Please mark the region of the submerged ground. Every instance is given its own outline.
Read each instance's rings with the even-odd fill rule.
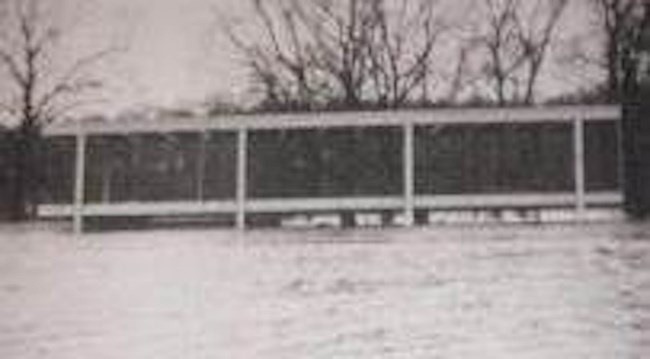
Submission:
[[[158,231],[95,233],[76,238],[66,231],[48,228],[5,227],[0,230],[0,358],[284,358],[573,358],[642,358],[650,356],[650,225],[601,224],[588,226],[576,225],[462,227],[344,231],[254,231],[242,235],[228,230]]]

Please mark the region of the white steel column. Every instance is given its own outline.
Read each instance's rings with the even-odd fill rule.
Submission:
[[[83,230],[83,209],[85,198],[84,194],[85,190],[85,166],[86,158],[85,154],[86,146],[86,135],[80,131],[76,134],[76,148],[75,163],[74,184],[73,207],[73,230],[75,234],[80,234]]]
[[[236,195],[237,208],[236,219],[236,228],[243,231],[246,227],[246,205],[247,183],[247,142],[248,133],[246,128],[239,128],[237,134],[237,162]]]
[[[198,201],[204,201],[204,182],[206,163],[206,149],[208,138],[208,133],[204,131],[199,134],[199,145],[197,162],[196,181],[197,191],[196,196]]]
[[[403,127],[403,158],[404,204],[404,225],[411,226],[414,224],[414,177],[414,125],[408,121]]]
[[[573,139],[574,145],[574,175],[575,197],[575,208],[578,219],[584,218],[586,207],[586,203],[585,199],[586,195],[585,170],[585,151],[584,118],[578,117],[574,119]]]

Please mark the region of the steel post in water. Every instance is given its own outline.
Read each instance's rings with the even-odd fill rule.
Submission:
[[[246,128],[240,128],[237,133],[237,168],[236,191],[237,212],[236,213],[236,228],[243,231],[246,227],[246,206],[247,184],[247,159],[248,133]]]
[[[83,210],[85,198],[85,167],[86,157],[85,155],[87,138],[85,134],[79,131],[76,137],[76,149],[74,181],[73,210],[73,230],[75,234],[79,234],[83,232]]]
[[[196,199],[199,201],[203,201],[205,196],[204,183],[206,164],[206,150],[208,138],[208,133],[205,131],[203,131],[198,134],[199,138],[198,151],[197,165],[196,172]]]
[[[574,176],[575,198],[575,204],[576,214],[578,219],[583,219],[586,211],[586,203],[585,199],[586,195],[585,170],[585,149],[584,144],[585,140],[584,131],[584,121],[581,117],[577,117],[573,123],[574,163]]]
[[[414,125],[410,122],[403,125],[403,130],[404,134],[403,139],[403,168],[404,208],[404,225],[409,226],[413,225],[415,221],[414,207],[415,187],[414,181],[415,177],[414,164],[415,166],[414,155]]]

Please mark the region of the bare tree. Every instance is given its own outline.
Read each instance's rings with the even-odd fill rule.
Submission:
[[[89,70],[100,60],[106,56],[107,51],[102,51],[66,62],[68,66],[64,68],[59,67],[55,58],[65,35],[64,26],[58,23],[53,8],[47,8],[44,1],[34,0],[14,0],[3,3],[2,33],[0,37],[0,68],[4,70],[7,98],[1,108],[14,119],[17,125],[13,132],[14,149],[13,160],[14,187],[12,202],[12,217],[17,220],[27,219],[34,215],[41,181],[39,161],[41,141],[41,131],[44,126],[66,115],[82,104],[81,94],[100,87],[99,81],[89,75]]]
[[[412,98],[411,94],[418,88],[423,88],[423,92],[427,91],[429,84],[427,80],[431,70],[431,62],[437,41],[445,30],[445,25],[435,12],[437,1],[427,0],[401,0],[388,5],[384,2],[378,2],[375,7],[377,26],[375,30],[375,37],[369,45],[369,49],[374,86],[379,103],[391,107],[399,107]],[[426,93],[423,95],[426,101]]]
[[[485,4],[486,18],[486,29],[484,33],[478,36],[475,42],[487,51],[484,64],[482,69],[496,96],[497,105],[504,105],[514,96],[508,93],[515,84],[516,79],[515,74],[521,66],[523,59],[518,44],[514,24],[518,4],[518,0],[505,0],[501,2],[494,0],[487,0]]]
[[[240,52],[255,81],[263,87],[266,99],[285,104],[296,102],[303,108],[330,106],[348,108],[357,108],[363,106],[399,106],[412,99],[416,89],[425,87],[433,52],[443,28],[440,17],[436,16],[436,1],[422,0],[400,0],[395,2],[354,0],[276,0],[272,3],[252,0],[255,17],[263,38],[246,36],[243,31],[227,25],[226,32],[235,46]]]
[[[313,0],[301,9],[300,16],[313,41],[309,51],[310,57],[313,62],[313,69],[322,81],[325,90],[331,94],[329,102],[348,108],[360,107],[365,100],[364,93],[370,80],[369,73],[370,62],[369,46],[373,30],[378,25],[375,8],[381,0],[364,1],[358,0],[331,1],[326,0]]]
[[[635,86],[639,62],[638,54],[641,43],[643,31],[650,26],[650,3],[643,0],[589,0],[598,17],[598,27],[602,37],[603,49],[597,60],[598,64],[605,70],[606,78],[606,100],[616,102],[621,100],[627,86]]]
[[[620,136],[621,150],[624,155],[622,159],[622,174],[624,198],[624,208],[627,214],[636,219],[647,218],[650,213],[650,161],[648,161],[648,137],[650,133],[650,127],[646,117],[648,113],[648,85],[641,82],[648,77],[648,56],[650,37],[650,2],[643,0],[592,0],[592,4],[597,11],[603,46],[600,56],[600,63],[606,74],[605,96],[608,101],[622,104],[622,121],[620,127]]]
[[[301,2],[293,0],[276,0],[272,4],[267,1],[252,0],[254,17],[261,33],[262,39],[257,38],[252,40],[247,36],[241,33],[230,22],[222,20],[223,29],[234,46],[240,51],[244,62],[251,72],[253,83],[261,87],[263,94],[263,108],[293,108],[306,109],[313,106],[312,88],[310,83],[312,70],[305,35],[301,28],[302,23],[298,15],[301,11]]]
[[[496,99],[496,103],[501,106],[513,103],[532,104],[535,100],[535,89],[543,66],[547,58],[549,47],[551,46],[554,32],[568,0],[537,0],[533,2],[517,0],[485,0],[482,34],[471,40],[480,51],[478,56],[483,56],[483,73]]]
[[[521,48],[523,58],[525,65],[525,91],[523,97],[523,104],[531,104],[536,100],[535,92],[537,82],[546,59],[553,39],[553,35],[566,6],[569,0],[538,0],[532,6],[528,16],[522,16],[521,12],[517,13],[515,18],[517,30],[517,35]]]

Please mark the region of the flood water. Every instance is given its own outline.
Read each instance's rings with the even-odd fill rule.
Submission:
[[[322,230],[270,230],[241,233],[224,230],[161,230],[96,233],[75,237],[65,230],[37,227],[4,227],[0,232],[0,358],[445,358],[643,358],[650,355],[650,226],[613,223],[588,225],[530,225],[446,226],[412,229]]]

